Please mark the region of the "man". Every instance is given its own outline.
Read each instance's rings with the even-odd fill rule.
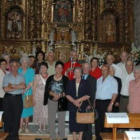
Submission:
[[[125,65],[127,73],[123,74],[122,81],[121,98],[120,96],[120,109],[119,107],[120,112],[127,112],[127,107],[129,99],[129,89],[128,91],[129,86],[129,82],[132,80],[134,80],[133,67],[133,62],[130,60],[129,59],[126,63],[126,65]]]
[[[70,54],[71,58],[70,59],[71,61],[65,63],[64,66],[63,74],[67,76],[68,76],[69,80],[72,80],[74,77],[73,69],[76,67],[81,67],[81,63],[80,65],[77,61],[77,52],[75,51],[71,51]]]
[[[7,140],[17,140],[19,139],[18,136],[19,127],[20,123],[20,119],[23,107],[22,95],[23,91],[25,88],[26,87],[25,84],[23,75],[19,75],[18,72],[19,65],[18,61],[14,60],[10,62],[11,72],[4,77],[3,84],[3,88],[5,93],[4,100],[4,131],[9,133]]]
[[[121,57],[121,62],[116,65],[119,66],[122,71],[123,74],[127,72],[126,71],[125,65],[127,61],[128,57],[128,53],[126,51],[122,51],[124,52],[121,52],[120,59]]]
[[[105,132],[109,130],[104,128],[104,124],[105,112],[112,112],[113,105],[116,99],[118,92],[118,86],[117,82],[114,78],[109,75],[109,66],[107,65],[103,65],[101,69],[102,73],[102,77],[100,77],[97,81],[96,99],[95,103],[95,107],[97,111],[99,116],[97,120],[95,120],[95,128],[96,140],[102,140],[100,134],[101,132]]]
[[[95,78],[89,74],[90,68],[90,64],[88,63],[84,63],[82,66],[83,73],[82,78],[88,81],[89,82],[90,90],[90,96],[91,94],[90,98],[90,102],[93,107],[94,105],[95,96],[96,88],[96,78]],[[86,126],[86,131],[84,131],[83,136],[83,140],[92,140],[92,124],[90,124]]]
[[[51,75],[55,74],[55,62],[56,64],[55,59],[55,53],[53,51],[49,51],[47,55],[47,59],[48,69],[47,71],[49,75]]]
[[[121,80],[122,76],[122,72],[120,68],[115,64],[113,63],[114,61],[114,56],[112,55],[107,55],[106,57],[106,61],[108,66],[113,66],[115,69],[115,76],[120,78]]]
[[[5,95],[3,88],[2,88],[4,76],[9,73],[8,72],[6,69],[7,67],[7,61],[6,60],[2,58],[1,60],[0,58],[0,111],[3,111],[3,103],[4,93]]]

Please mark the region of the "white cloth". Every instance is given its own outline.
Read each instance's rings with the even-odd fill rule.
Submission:
[[[127,73],[125,65],[125,63],[121,62],[116,65],[121,69],[123,74],[126,73]]]
[[[98,79],[97,82],[96,99],[104,100],[111,99],[112,99],[113,94],[118,94],[118,84],[116,80],[112,77],[109,75],[108,78],[107,76],[103,82],[103,76]]]
[[[123,76],[122,71],[120,68],[120,67],[113,63],[111,66],[113,66],[115,69],[115,75],[113,76],[120,77],[118,78],[122,79],[122,74]]]
[[[131,74],[125,73],[124,75],[123,73],[122,80],[122,84],[121,95],[125,96],[129,96],[129,82],[135,79],[134,76],[134,75],[132,72]]]
[[[5,94],[4,90],[3,89],[3,81],[5,74],[0,68],[0,98],[3,98]],[[6,75],[7,74],[10,72],[6,71]]]
[[[79,85],[81,83],[76,83],[76,97],[78,97],[78,93]]]
[[[48,61],[47,64],[48,64],[48,68],[47,72],[50,76],[51,75],[55,74],[55,63],[57,62],[53,62],[53,65],[50,65]]]

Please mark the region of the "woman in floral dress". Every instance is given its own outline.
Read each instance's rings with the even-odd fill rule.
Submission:
[[[43,133],[41,132],[46,131],[45,127],[48,123],[48,107],[43,105],[44,93],[46,81],[48,77],[47,71],[48,67],[47,63],[46,62],[42,62],[40,66],[39,72],[40,73],[36,75],[35,78],[33,85],[34,101],[35,101],[34,112],[33,121],[34,123],[38,123],[39,127],[38,131],[40,132],[38,133]]]

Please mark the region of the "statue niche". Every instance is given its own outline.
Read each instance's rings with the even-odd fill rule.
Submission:
[[[7,26],[6,24],[6,31],[7,29],[6,34],[6,38],[9,39],[22,39],[23,37],[22,33],[23,35],[23,12],[18,8],[12,8],[7,14],[6,22]]]
[[[113,14],[108,12],[109,13],[104,14],[102,21],[102,29],[103,33],[102,36],[103,34],[102,39],[103,41],[112,42],[116,42],[116,18]]]

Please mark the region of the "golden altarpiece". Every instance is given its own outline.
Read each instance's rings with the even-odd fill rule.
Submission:
[[[130,46],[133,41],[133,0],[1,0],[0,3],[0,54],[5,52],[9,53],[14,57],[20,57],[20,52],[25,52],[29,54],[33,52],[38,49],[41,49],[46,52],[50,49],[54,50],[56,54],[56,59],[60,59],[64,61],[68,60],[68,54],[71,49],[75,49],[79,55],[79,59],[82,60],[85,58],[85,54],[91,55],[95,52],[100,54],[104,52],[112,53],[117,56],[121,50],[129,50]]]

